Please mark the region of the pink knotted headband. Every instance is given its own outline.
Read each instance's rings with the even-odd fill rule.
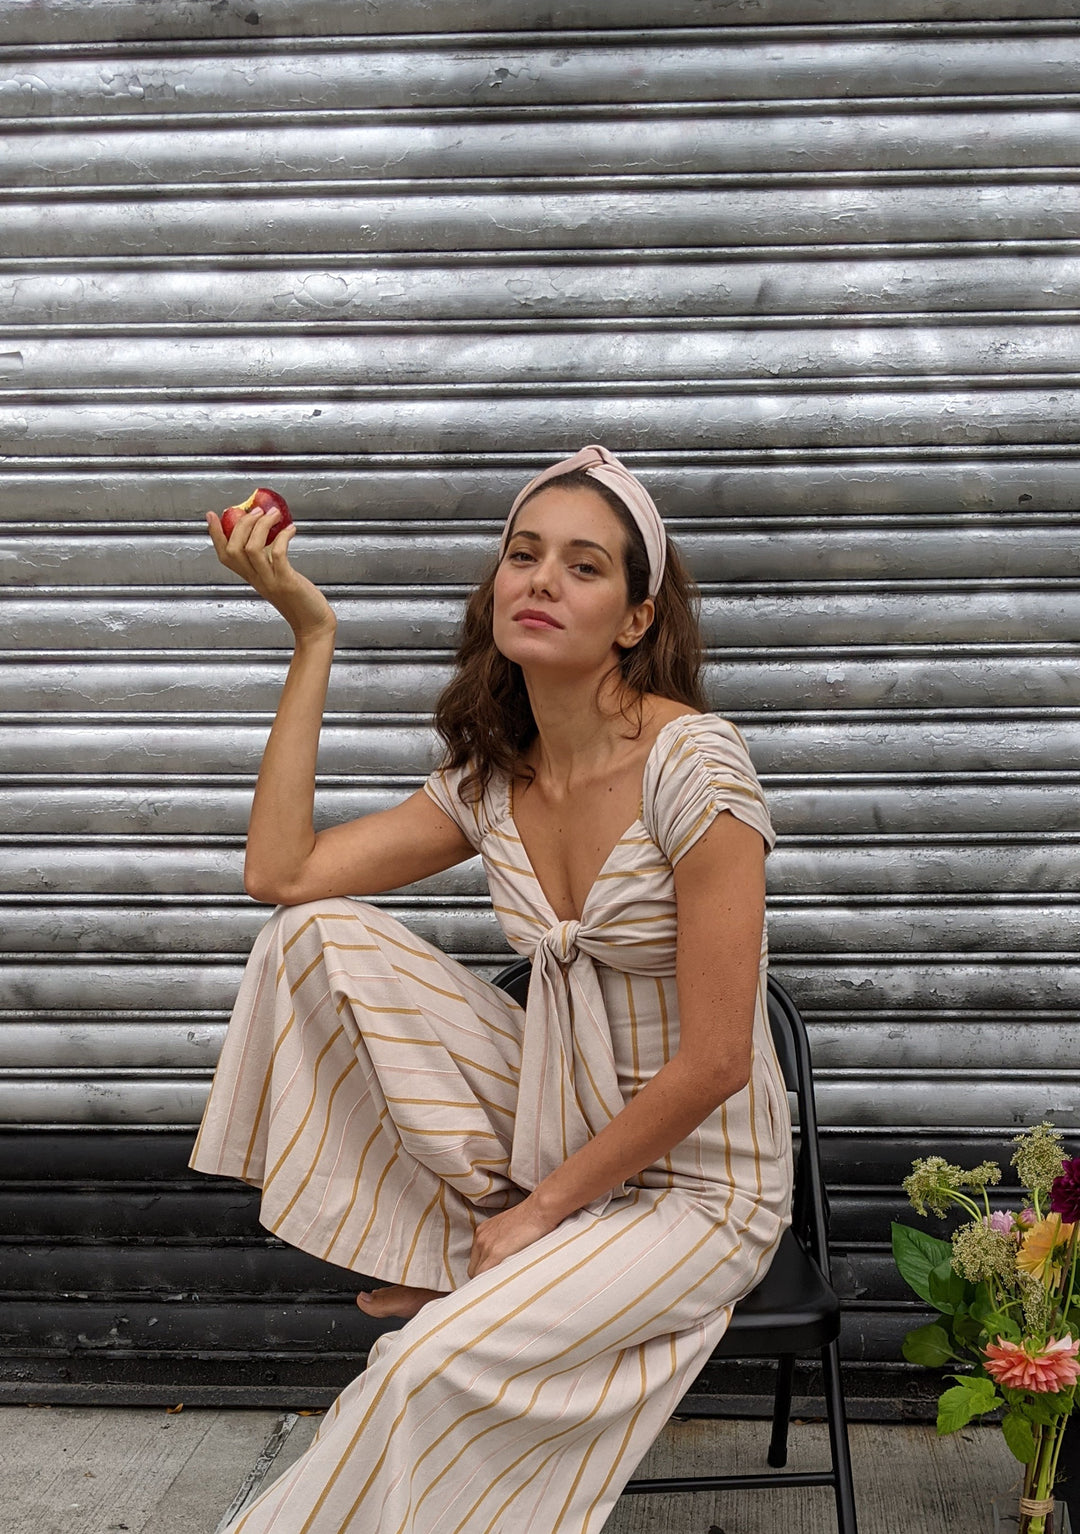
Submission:
[[[504,527],[500,547],[500,559],[505,549],[516,513],[526,498],[545,483],[577,471],[584,471],[615,493],[626,507],[643,538],[650,571],[648,596],[655,597],[660,588],[666,563],[666,532],[657,507],[643,484],[612,454],[601,445],[591,444],[570,457],[549,466],[528,483],[515,499]]]

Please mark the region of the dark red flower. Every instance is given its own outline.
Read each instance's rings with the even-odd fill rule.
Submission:
[[[1062,1171],[1052,1184],[1049,1203],[1051,1211],[1060,1215],[1065,1222],[1072,1223],[1080,1222],[1080,1156],[1064,1160]]]

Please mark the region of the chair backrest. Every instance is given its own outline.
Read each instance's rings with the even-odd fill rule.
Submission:
[[[827,1203],[821,1169],[811,1056],[805,1023],[787,990],[770,975],[766,989],[770,1030],[787,1089],[795,1094],[798,1106],[798,1143],[793,1204],[793,1229],[809,1250],[827,1280],[829,1275]],[[526,1004],[531,968],[528,958],[520,958],[500,971],[494,982],[522,1007]]]
[[[792,998],[780,983],[770,974],[767,984],[767,1000],[770,1029],[787,1090],[795,1093],[798,1107],[798,1148],[795,1171],[793,1205],[793,1229],[805,1243],[826,1278],[830,1279],[828,1247],[828,1202],[822,1173],[811,1055],[806,1025]]]

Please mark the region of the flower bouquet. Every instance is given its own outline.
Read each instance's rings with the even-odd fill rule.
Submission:
[[[989,1161],[967,1171],[938,1157],[917,1160],[903,1186],[917,1213],[942,1215],[954,1207],[968,1217],[947,1242],[902,1224],[892,1224],[892,1247],[898,1270],[911,1289],[940,1313],[935,1321],[909,1332],[902,1346],[905,1359],[919,1365],[974,1364],[972,1371],[949,1376],[956,1382],[939,1397],[937,1432],[952,1433],[984,1414],[1003,1407],[1002,1430],[1009,1449],[1025,1468],[1019,1506],[1021,1534],[1049,1534],[1057,1462],[1066,1421],[1075,1404],[1080,1366],[1080,1284],[1077,1241],[1080,1230],[1080,1156],[1065,1161],[1060,1134],[1044,1122],[1016,1137],[1013,1162],[1026,1193],[1017,1211],[991,1210],[987,1189],[1001,1180],[1000,1167]]]

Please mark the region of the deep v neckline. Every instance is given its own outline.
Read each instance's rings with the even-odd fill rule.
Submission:
[[[523,856],[543,902],[556,922],[573,921],[581,924],[597,886],[617,852],[638,826],[644,828],[644,782],[653,756],[665,731],[671,726],[689,717],[705,717],[702,713],[686,713],[667,721],[659,730],[642,765],[642,777],[639,793],[639,814],[617,838],[598,870],[585,894],[579,913],[575,916],[567,918],[560,917],[543,886],[514,815],[514,786],[512,778],[507,780],[507,818],[515,833]]]

